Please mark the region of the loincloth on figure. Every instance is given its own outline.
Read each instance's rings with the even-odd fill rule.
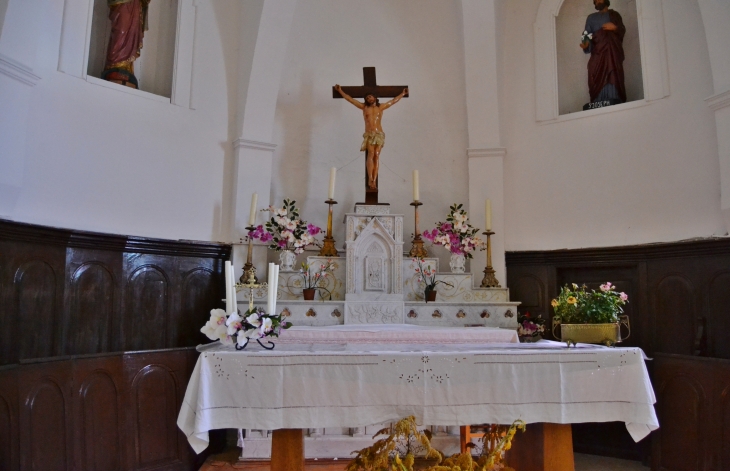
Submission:
[[[370,131],[363,134],[363,140],[360,151],[366,151],[369,145],[383,147],[385,139],[385,132]]]

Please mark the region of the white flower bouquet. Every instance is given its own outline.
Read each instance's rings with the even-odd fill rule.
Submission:
[[[463,208],[463,204],[455,204],[450,207],[450,211],[445,222],[438,222],[437,227],[430,231],[427,230],[423,232],[423,237],[431,242],[435,245],[441,245],[455,255],[463,255],[468,259],[472,258],[472,252],[477,249],[484,249],[485,245],[481,238],[477,236],[479,229],[470,225],[468,221],[468,214]]]
[[[227,316],[223,309],[213,309],[209,320],[200,330],[211,340],[218,340],[227,345],[235,344],[236,350],[242,350],[247,346],[250,340],[256,340],[264,349],[274,349],[274,345],[270,340],[268,346],[263,344],[260,340],[266,337],[278,337],[281,329],[287,329],[293,325],[289,322],[283,322],[281,315],[269,315],[261,308],[253,308],[241,316],[236,311]]]
[[[277,251],[286,250],[292,250],[296,255],[301,254],[308,245],[318,246],[318,241],[313,237],[321,232],[321,228],[300,219],[298,209],[295,205],[295,201],[285,199],[282,208],[276,208],[271,206],[267,209],[272,215],[270,219],[265,225],[265,229],[260,226],[250,233],[250,237],[266,242],[270,242],[269,249]]]

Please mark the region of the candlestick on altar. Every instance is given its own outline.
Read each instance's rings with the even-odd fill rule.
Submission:
[[[254,283],[258,281],[256,274],[256,269],[253,265],[252,260],[252,241],[251,232],[255,230],[255,228],[252,223],[250,226],[246,227],[246,229],[249,233],[248,237],[247,260],[243,267],[243,273],[239,279],[239,282],[244,283],[246,282],[253,276]]]
[[[254,304],[254,289],[259,288],[268,289],[269,285],[267,282],[261,283],[257,283],[255,276],[255,269],[248,271],[248,278],[245,280],[243,280],[234,287],[237,288],[249,289],[248,298],[249,296],[249,307],[248,311],[252,311]]]
[[[485,275],[481,283],[480,287],[485,288],[499,288],[500,285],[495,275],[495,271],[492,266],[491,247],[491,236],[496,233],[487,228],[487,231],[482,233],[487,236],[487,265],[484,270]]]
[[[338,252],[335,246],[335,241],[332,235],[333,213],[333,205],[338,203],[330,197],[324,202],[329,205],[327,228],[326,236],[323,241],[323,245],[318,255],[325,257],[338,257]],[[333,190],[333,183],[331,183],[331,194]]]
[[[424,258],[428,255],[428,251],[425,247],[419,231],[419,216],[418,207],[424,204],[419,201],[415,200],[409,205],[414,206],[415,219],[414,228],[414,237],[412,241],[412,247],[409,253],[409,257],[420,258]],[[418,193],[417,192],[417,186],[414,190],[414,194]]]

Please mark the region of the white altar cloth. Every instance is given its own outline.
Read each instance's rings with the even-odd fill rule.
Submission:
[[[639,440],[659,426],[654,409],[655,397],[644,362],[645,357],[640,348],[613,348],[579,344],[578,348],[567,348],[562,343],[542,341],[534,344],[444,345],[353,344],[278,344],[275,350],[267,351],[253,343],[241,352],[217,343],[203,347],[188,386],[178,420],[178,425],[198,454],[208,446],[208,430],[225,428],[263,429],[345,427],[356,427],[391,421],[413,414],[421,424],[450,426],[486,423],[510,424],[517,418],[528,422],[569,423],[623,421],[634,439]]]
[[[389,324],[361,325],[357,324],[320,327],[294,326],[287,330],[282,330],[279,339],[273,342],[298,343],[337,344],[383,343],[387,344],[393,342],[400,344],[473,344],[496,343],[520,343],[516,330],[482,326],[470,328],[458,327],[436,327],[401,324]]]

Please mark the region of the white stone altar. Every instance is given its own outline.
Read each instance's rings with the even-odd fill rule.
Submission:
[[[345,218],[346,229],[345,256],[331,258],[308,255],[307,263],[314,268],[330,259],[333,263],[333,274],[323,281],[316,301],[305,301],[302,297],[302,278],[298,271],[280,272],[277,310],[296,326],[323,326],[373,324],[408,324],[438,327],[474,327],[481,326],[517,329],[517,302],[510,301],[508,288],[476,288],[481,279],[480,275],[476,280],[472,273],[439,272],[439,259],[427,257],[426,262],[437,270],[437,279],[451,285],[437,284],[437,301],[426,303],[424,299],[424,285],[415,271],[415,264],[404,251],[403,228],[403,215],[390,214],[390,205],[356,205],[354,213],[348,213]],[[308,458],[346,457],[354,450],[370,445],[372,433],[388,424],[378,424],[370,427],[309,429],[305,440]],[[247,430],[242,458],[268,458],[271,450],[271,430]],[[459,451],[459,429],[455,426],[430,426],[438,448],[448,452]],[[266,290],[256,290],[254,294],[255,304],[265,308]],[[240,309],[246,309],[244,296],[239,296]]]

